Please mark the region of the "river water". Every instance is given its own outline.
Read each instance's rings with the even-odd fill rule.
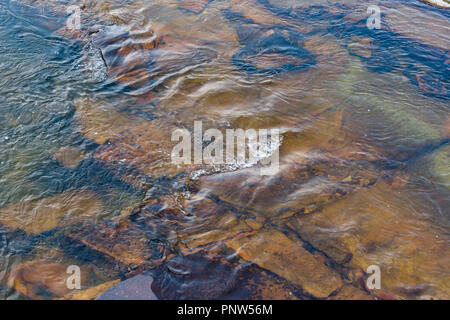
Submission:
[[[223,0],[162,0],[148,1],[120,0],[16,1],[0,0],[0,258],[0,297],[4,299],[94,299],[118,283],[142,274],[154,278],[150,287],[157,299],[450,299],[449,137],[450,59],[449,10],[416,1],[367,1]],[[248,164],[175,164],[171,152],[177,143],[170,138],[177,128],[193,133],[195,121],[202,123],[203,130],[252,129],[279,130],[281,139],[270,150],[279,152],[279,170],[271,175],[261,175],[261,157]],[[67,288],[68,266],[79,266],[81,274],[81,290]],[[374,290],[368,282],[371,266],[379,266],[382,287]],[[372,28],[367,22],[380,10],[380,28]],[[73,25],[80,10],[80,28]]]

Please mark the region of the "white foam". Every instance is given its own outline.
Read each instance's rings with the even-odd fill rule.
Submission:
[[[231,172],[236,171],[241,169],[250,168],[256,165],[264,160],[269,159],[273,156],[275,152],[279,152],[283,139],[281,134],[277,143],[272,143],[271,140],[273,139],[268,139],[267,143],[263,143],[255,142],[255,145],[248,146],[257,152],[251,159],[248,159],[244,162],[239,161],[235,158],[234,162],[220,165],[211,166],[206,169],[200,169],[195,171],[190,174],[190,178],[193,180],[198,180],[201,176],[214,174],[218,173]]]

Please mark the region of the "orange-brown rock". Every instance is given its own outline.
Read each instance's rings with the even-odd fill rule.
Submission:
[[[33,299],[53,299],[62,298],[69,295],[76,295],[81,293],[68,288],[67,282],[71,274],[67,272],[70,265],[66,262],[61,262],[45,260],[32,260],[20,264],[13,268],[8,278],[8,285],[25,297]],[[92,267],[86,267],[82,266],[80,270],[81,279],[80,280],[81,288],[84,289],[94,284],[90,278],[90,274],[94,271]]]
[[[84,151],[77,147],[71,146],[65,146],[56,151],[52,156],[52,157],[65,167],[69,169],[73,169],[76,168],[81,161],[86,158],[87,155]]]
[[[254,0],[231,0],[230,2],[232,11],[237,12],[257,23],[263,25],[275,25],[290,26],[296,28],[301,32],[309,33],[312,29],[310,26],[293,24],[292,21],[287,20],[275,15],[264,7],[258,1]]]
[[[375,298],[363,290],[358,288],[351,285],[345,285],[337,294],[329,298],[331,300],[374,300]]]
[[[75,101],[76,114],[75,117],[80,126],[79,132],[83,135],[99,144],[104,144],[109,139],[136,123],[138,120],[134,121],[128,118],[124,115],[120,113],[110,104],[104,101],[95,100],[91,98],[80,98]]]
[[[103,214],[103,203],[92,193],[88,191],[69,191],[58,195],[47,198],[39,199],[26,199],[16,204],[0,209],[0,223],[8,226],[13,229],[19,229],[31,234],[37,234],[48,231],[60,226],[65,226],[79,223],[85,220],[93,219],[97,216]]]
[[[338,163],[338,157],[325,161],[320,158],[321,154],[312,153],[302,159],[307,163],[297,163],[293,161],[280,162],[280,171],[275,176],[261,176],[260,168],[256,167],[201,177],[196,184],[201,192],[215,195],[221,199],[244,211],[254,211],[255,215],[273,220],[285,218],[296,214],[311,213],[327,204],[375,183],[384,174],[371,166],[362,166],[357,163],[347,162]]]
[[[389,29],[402,35],[431,46],[448,50],[450,43],[450,36],[449,36],[447,19],[443,16],[435,14],[433,11],[421,9],[412,5],[404,4],[400,6],[398,4],[390,3],[388,7],[382,9],[384,13],[386,25]],[[411,19],[414,19],[414,27],[411,27]]]
[[[242,233],[247,233],[252,231],[252,228],[247,225],[247,223],[237,218],[231,213],[228,213],[219,217],[212,217],[202,222],[198,222],[196,227],[194,224],[191,228],[185,230],[183,234],[180,235],[181,239],[180,245],[185,247],[190,250],[219,241],[236,237]]]
[[[172,199],[169,197],[163,197],[157,200],[151,201],[141,208],[138,214],[139,218],[144,220],[146,225],[151,229],[158,229],[160,233],[165,235],[170,243],[178,250],[186,254],[190,254],[198,251],[207,246],[214,246],[227,239],[231,239],[243,233],[251,233],[261,228],[261,224],[254,220],[253,217],[244,218],[243,216],[239,217],[239,211],[228,204],[223,202],[218,203],[210,199],[198,195],[188,199]]]
[[[237,237],[226,242],[227,246],[235,249],[240,256],[244,259],[252,262],[265,269],[269,270],[286,279],[316,297],[321,298],[327,297],[343,285],[341,278],[335,271],[316,259],[313,255],[297,243],[292,241],[282,233],[273,229],[268,230],[262,230],[254,235],[248,236]]]
[[[450,295],[448,281],[443,279],[450,262],[445,254],[449,241],[448,234],[420,213],[431,203],[422,196],[418,196],[408,189],[395,190],[385,183],[381,182],[373,187],[360,191],[341,200],[325,206],[321,211],[311,215],[292,217],[290,223],[302,239],[308,241],[311,245],[337,260],[346,255],[350,255],[348,259],[342,259],[338,262],[351,267],[366,270],[371,265],[378,265],[381,270],[381,290],[372,292],[380,297],[384,295],[400,298],[446,298]]]
[[[372,39],[365,37],[360,37],[352,36],[351,40],[352,42],[347,45],[349,51],[361,57],[367,58],[367,59],[371,57],[372,55]]]
[[[210,0],[182,0],[179,6],[179,8],[194,12],[195,13],[200,13],[206,6]]]
[[[255,274],[244,280],[246,285],[243,287],[250,292],[250,296],[248,298],[251,300],[298,300],[297,296],[293,292],[295,288],[289,283],[283,279],[270,275],[266,271],[262,270],[256,270]]]
[[[157,265],[164,254],[164,248],[158,244],[151,242],[145,231],[140,228],[135,224],[124,217],[115,220],[111,220],[84,228],[68,236],[76,242],[79,242],[92,249],[102,253],[129,266],[137,266],[149,260]]]
[[[172,150],[178,142],[171,142],[172,132],[178,128],[169,122],[158,120],[143,122],[120,128],[114,133],[111,127],[109,142],[101,147],[94,153],[94,157],[101,160],[109,162],[133,166],[145,174],[151,177],[158,177],[163,175],[172,176],[191,167],[188,165],[178,165],[173,163],[171,154]]]

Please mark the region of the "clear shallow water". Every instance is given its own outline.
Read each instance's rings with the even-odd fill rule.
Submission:
[[[82,298],[94,298],[116,282],[146,271],[155,278],[152,288],[159,299],[264,298],[449,298],[448,216],[449,100],[448,12],[417,2],[316,1],[313,6],[303,1],[154,1],[150,3],[114,1],[83,1],[83,10],[81,31],[71,32],[65,28],[67,3],[1,1],[0,95],[1,121],[0,191],[1,289],[2,298],[76,298],[65,286],[66,267],[73,264],[82,266],[83,284]],[[281,129],[280,173],[262,178],[257,167],[174,166],[170,160],[172,130],[179,128],[193,129],[194,121],[202,120],[204,128]],[[364,285],[368,265],[379,265],[382,271],[382,290],[370,292]],[[367,5],[378,4],[384,13],[380,31],[366,28]]]

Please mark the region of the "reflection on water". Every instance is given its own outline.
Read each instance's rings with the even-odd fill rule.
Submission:
[[[57,1],[0,1],[0,73],[1,143],[0,171],[0,296],[9,299],[94,299],[119,282],[143,273],[153,276],[152,290],[159,299],[293,299],[406,298],[410,299],[449,298],[449,160],[450,119],[448,113],[450,90],[448,12],[415,1],[300,1],[242,0],[101,1],[89,0]],[[280,152],[280,171],[274,176],[261,176],[259,167],[219,167],[176,165],[171,162],[171,134],[177,127],[193,131],[194,121],[201,120],[205,128],[279,129],[283,136]],[[74,293],[65,284],[67,266],[80,265],[83,289]],[[82,7],[81,31],[66,28],[66,8],[72,4]],[[371,265],[381,266],[382,289],[368,291],[366,269]],[[366,27],[368,5],[378,5],[383,12],[381,30]]]

